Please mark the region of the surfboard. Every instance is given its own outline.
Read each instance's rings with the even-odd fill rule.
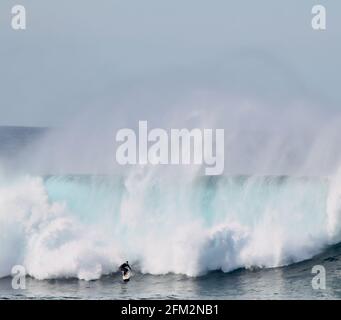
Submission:
[[[124,282],[126,282],[130,280],[131,273],[130,271],[126,272],[126,274],[125,275],[123,271],[122,273],[122,278]]]

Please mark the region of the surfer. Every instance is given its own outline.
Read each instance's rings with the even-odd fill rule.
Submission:
[[[127,260],[126,262],[122,264],[119,268],[120,270],[123,274],[124,275],[126,275],[129,270],[131,271],[131,268]]]

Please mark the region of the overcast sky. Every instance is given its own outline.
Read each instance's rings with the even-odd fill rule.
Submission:
[[[0,125],[58,126],[92,108],[104,111],[116,108],[120,102],[130,98],[136,110],[140,108],[139,99],[133,100],[134,92],[144,90],[150,96],[161,95],[170,99],[176,99],[187,92],[199,90],[218,90],[228,95],[254,97],[272,102],[281,101],[282,107],[288,101],[299,99],[314,101],[322,108],[337,110],[341,103],[340,77],[341,65],[341,1],[321,0],[284,1],[262,0],[106,0],[97,1],[89,0],[21,0],[27,11],[27,31],[15,31],[10,28],[11,7],[20,2],[11,0],[0,1]],[[324,4],[327,10],[327,31],[314,31],[311,27],[311,9],[314,4]],[[143,108],[149,108],[146,101]]]

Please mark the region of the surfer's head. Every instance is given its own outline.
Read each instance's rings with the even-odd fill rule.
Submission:
[[[127,260],[126,263],[127,264],[129,264]]]

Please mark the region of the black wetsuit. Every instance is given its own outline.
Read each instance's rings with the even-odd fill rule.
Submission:
[[[130,269],[131,271],[131,268],[129,264],[126,263],[122,264],[119,268],[124,274],[125,275]]]

